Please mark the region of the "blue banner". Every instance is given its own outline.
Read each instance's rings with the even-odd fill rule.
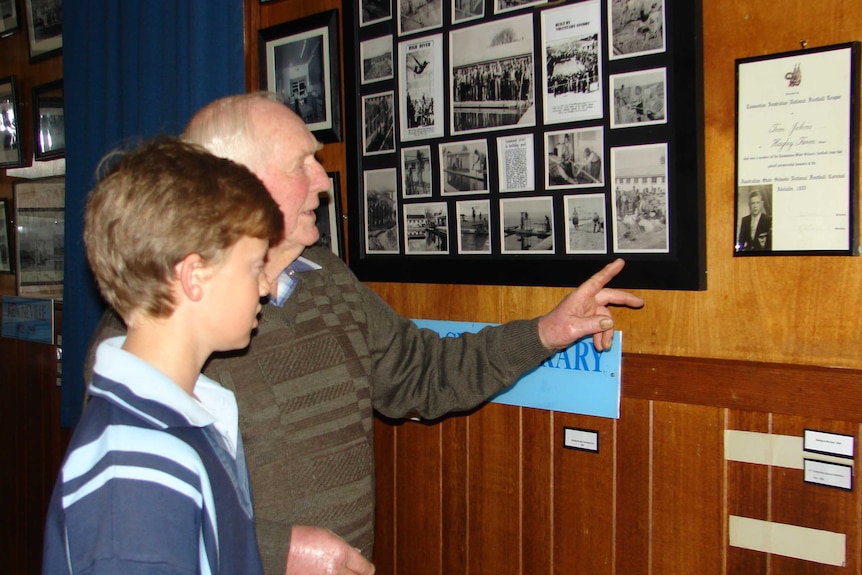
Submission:
[[[490,400],[495,403],[612,418],[619,418],[621,383],[622,332],[617,331],[614,335],[614,341],[610,350],[598,352],[592,342],[592,336],[585,337],[564,350],[555,354],[539,366],[524,375],[511,387],[499,393]],[[442,337],[458,337],[463,333],[474,333],[491,324],[486,323],[414,319],[417,326],[437,331]]]

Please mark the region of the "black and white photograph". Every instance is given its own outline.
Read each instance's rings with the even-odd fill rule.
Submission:
[[[498,188],[500,192],[512,192],[533,191],[535,187],[534,135],[530,133],[497,138],[497,151],[499,184]]]
[[[17,5],[18,0],[0,0],[0,38],[11,35],[20,30],[20,22]]]
[[[20,137],[20,125],[18,111],[18,105],[16,89],[16,80],[13,75],[0,79],[0,138],[2,142],[0,146],[0,168],[15,167],[22,166],[22,149]]]
[[[394,77],[394,70],[393,47],[392,36],[388,35],[367,40],[360,43],[361,70],[361,83],[366,84],[382,80],[390,79]]]
[[[475,193],[485,193],[489,192],[488,179],[488,148],[486,139],[439,144],[440,178],[443,195]]]
[[[341,141],[340,96],[340,76],[338,64],[337,27],[337,10],[331,10],[261,30],[259,45],[262,71],[261,78],[261,88],[281,95],[285,104],[297,114],[321,142]]]
[[[611,102],[611,129],[617,128],[661,124],[667,124],[666,67],[613,75],[610,76],[610,83],[613,95]]]
[[[405,198],[428,197],[432,195],[432,189],[433,185],[431,163],[431,149],[428,145],[401,149],[401,159],[402,193]]]
[[[360,11],[360,26],[365,26],[391,19],[392,15],[392,0],[359,0]]]
[[[484,0],[452,0],[452,23],[456,24],[484,17]]]
[[[614,251],[621,253],[667,253],[669,249],[668,216],[668,190],[667,143],[611,148],[612,196]]]
[[[397,5],[398,35],[404,35],[416,33],[442,27],[443,20],[442,0],[393,0]]]
[[[518,10],[532,6],[546,3],[548,0],[494,0],[494,13],[496,14]]]
[[[63,81],[61,80],[33,88],[33,113],[35,149],[33,157],[37,160],[43,160],[59,158],[65,156],[65,131]]]
[[[444,103],[443,81],[445,73],[443,63],[442,34],[412,39],[400,43],[398,51],[400,137],[403,142],[444,136],[444,121],[443,117]]]
[[[362,97],[363,154],[367,156],[393,152],[395,148],[395,132],[393,102],[394,98],[394,91],[375,94]]]
[[[736,212],[738,219],[735,237],[735,252],[770,252],[773,248],[773,184],[745,185],[738,186]]]
[[[343,236],[341,221],[342,217],[340,188],[339,184],[340,180],[339,172],[329,172],[330,188],[326,194],[319,194],[320,204],[315,211],[316,223],[319,233],[318,245],[328,248],[341,259],[345,259]]]
[[[602,192],[593,194],[571,195],[564,198],[566,229],[566,253],[573,254],[584,254],[607,253],[607,229],[605,225],[606,209],[605,196]]]
[[[62,50],[62,0],[24,0],[25,7],[27,15],[29,48],[31,61],[39,60],[60,54]]]
[[[430,202],[428,203],[412,203],[403,205],[404,217],[404,227],[406,235],[405,254],[449,254],[448,211],[447,202]]]
[[[554,253],[554,220],[553,199],[549,197],[529,197],[531,198],[500,199],[501,231],[502,253]]]
[[[398,221],[397,190],[396,168],[364,171],[364,189],[365,225],[366,235],[365,239],[366,253],[387,254],[398,254],[400,247],[399,238],[400,234]]]
[[[65,178],[49,178],[17,182],[13,184],[15,211],[16,281],[16,295],[62,299],[64,271]]]
[[[593,187],[604,185],[604,140],[602,126],[560,131],[546,133],[545,161],[546,187],[550,189]]]
[[[465,133],[535,125],[535,90],[533,72],[534,60],[532,16],[528,14],[472,26],[450,32],[450,121],[452,133]]]
[[[464,200],[456,202],[458,242],[458,253],[465,254],[491,254],[490,237],[490,199]]]
[[[598,119],[603,117],[603,89],[601,59],[601,5],[599,0],[588,0],[546,10],[541,13],[544,106],[544,120],[547,124]]]
[[[666,48],[665,27],[665,0],[608,0],[608,20],[610,24],[611,33],[609,39],[609,54],[611,60],[638,56],[660,52],[664,52]]]
[[[13,272],[10,242],[9,215],[9,204],[7,198],[0,198],[0,273],[8,274]]]

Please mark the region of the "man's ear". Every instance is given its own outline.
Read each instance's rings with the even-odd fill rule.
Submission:
[[[196,253],[192,253],[185,257],[176,264],[174,269],[176,285],[181,291],[184,296],[192,301],[198,301],[203,297],[205,279],[209,276],[206,263],[200,255]]]

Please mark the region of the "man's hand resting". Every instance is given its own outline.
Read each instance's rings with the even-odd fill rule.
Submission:
[[[285,575],[373,575],[375,571],[374,566],[362,556],[360,552],[345,541],[327,529],[307,526],[293,526],[291,530],[291,541],[286,566]]]

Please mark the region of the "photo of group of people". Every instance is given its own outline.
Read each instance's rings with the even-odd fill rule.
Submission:
[[[470,0],[394,0],[396,14],[385,29],[378,21],[360,22],[359,60],[363,141],[360,168],[363,174],[364,248],[365,254],[434,255],[666,253],[670,252],[668,141],[628,145],[629,136],[641,127],[668,124],[667,67],[614,66],[614,73],[606,76],[604,59],[630,58],[665,51],[665,0],[583,0],[518,12],[527,7],[545,4],[544,0],[495,0],[492,14],[486,14],[485,2]]]
[[[0,81],[0,167],[13,167],[19,165],[21,160],[21,154],[19,134],[18,130],[19,122],[16,111],[17,105],[15,98],[15,88],[12,77]]]

